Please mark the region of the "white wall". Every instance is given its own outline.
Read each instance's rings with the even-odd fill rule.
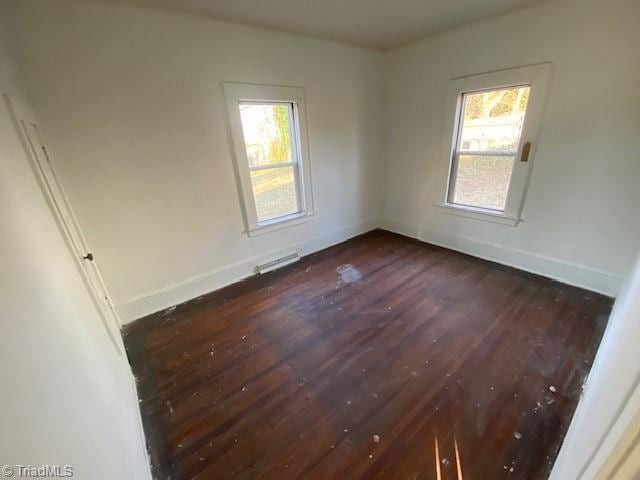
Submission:
[[[613,295],[618,291],[640,245],[640,224],[638,220],[640,165],[637,151],[640,128],[640,64],[638,60],[640,3],[635,0],[563,0],[467,26],[388,53],[386,69],[388,77],[385,162],[384,226],[401,232]],[[449,78],[548,61],[554,64],[546,112],[523,213],[524,222],[514,228],[445,214],[434,208],[446,178],[446,159],[441,158],[444,118],[444,99]]]
[[[60,175],[114,301],[125,321],[194,297],[252,273],[257,262],[289,247],[298,246],[305,252],[326,246],[373,227],[379,214],[378,167],[381,145],[382,54],[329,42],[259,30],[200,18],[157,11],[63,2],[16,1],[13,20],[29,90]],[[222,81],[294,85],[306,88],[313,187],[317,212],[314,221],[251,239],[245,235],[227,131]]]
[[[110,480],[150,478],[145,451],[138,422],[137,402],[132,388],[131,375],[124,357],[118,355],[105,330],[38,186],[10,119],[5,103],[0,101],[0,298],[2,325],[0,337],[0,382],[2,394],[0,449],[3,464],[16,465],[68,464],[74,467],[75,477]],[[6,2],[0,2],[0,92],[24,98],[16,71],[10,62],[6,31]]]
[[[293,246],[307,253],[378,225],[615,296],[640,242],[640,227],[633,206],[640,204],[640,167],[635,146],[640,120],[637,110],[640,72],[634,47],[640,40],[637,24],[640,5],[632,0],[563,0],[471,25],[383,54],[334,43],[255,29],[175,13],[91,4],[27,0],[13,3],[13,23],[29,93],[41,117],[45,136],[68,194],[124,322],[196,296],[251,274],[255,265]],[[448,80],[457,76],[546,61],[554,63],[549,99],[521,223],[516,228],[448,215],[434,209],[443,183],[441,150],[444,98]],[[225,80],[305,86],[307,95],[314,192],[318,212],[315,221],[251,239],[245,235],[231,157],[221,83]],[[380,216],[380,184],[384,192]]]

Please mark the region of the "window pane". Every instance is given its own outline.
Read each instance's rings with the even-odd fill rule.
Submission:
[[[457,168],[457,173],[455,181],[453,203],[502,211],[505,207],[515,156],[491,156],[467,155],[461,154],[458,159]]]
[[[506,152],[515,153],[518,147],[521,132],[529,97],[530,87],[515,87],[504,89],[464,94],[464,113],[462,119],[462,130],[459,144],[460,152],[468,151],[479,152]]]
[[[295,167],[291,166],[278,167],[251,171],[251,178],[257,214],[258,222],[262,222],[290,214],[300,212],[300,207],[298,201],[296,182]]]
[[[292,105],[288,103],[258,104],[240,103],[240,110],[242,126],[249,166],[254,167],[294,161],[292,150],[290,116]]]

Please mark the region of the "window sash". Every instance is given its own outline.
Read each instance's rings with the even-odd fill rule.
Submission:
[[[504,156],[506,157],[511,156],[515,156],[519,153],[517,150],[513,151],[489,151],[485,150],[483,151],[463,150],[458,151],[454,151],[453,154],[455,156],[463,155],[476,156]]]
[[[296,198],[296,202],[297,208],[295,212],[288,213],[278,216],[262,220],[257,220],[257,226],[270,225],[276,223],[280,220],[305,213],[304,196],[302,190],[302,184],[299,165],[298,162],[290,162],[286,163],[282,163],[274,164],[274,166],[266,166],[250,167],[248,172],[270,170],[282,168],[293,168],[294,183],[294,187]],[[256,195],[253,189],[253,183],[252,186],[252,192],[254,203],[256,199]],[[256,209],[256,218],[257,216],[257,207]]]
[[[299,140],[300,134],[298,119],[298,106],[296,102],[286,101],[258,101],[254,102],[240,102],[240,104],[262,104],[277,105],[286,104],[288,108],[292,158],[291,162],[253,167],[249,166],[249,172],[253,171],[280,168],[293,167],[294,183],[297,209],[296,212],[290,213],[260,221],[256,220],[258,226],[266,225],[276,223],[280,220],[296,215],[303,214],[306,210],[304,188],[299,166],[300,165],[301,149]],[[255,191],[254,194],[254,203],[255,201]]]
[[[518,139],[518,149],[514,151],[465,150],[461,148],[462,136],[465,124],[464,117],[467,105],[467,100],[469,95],[503,90],[507,88],[527,87],[531,88],[531,84],[525,83],[524,84],[467,91],[461,92],[459,101],[457,105],[455,130],[454,135],[455,139],[451,154],[451,165],[447,188],[446,202],[450,204],[455,205],[488,211],[501,214],[505,212],[506,208],[506,203],[504,209],[497,209],[457,202],[454,201],[458,176],[459,158],[461,155],[482,157],[513,157],[515,166],[516,157],[523,139],[522,130]],[[513,169],[510,175],[513,176]],[[525,118],[527,113],[525,110]]]
[[[257,207],[256,210],[256,220],[258,226],[276,223],[278,220],[305,212],[304,197],[302,194],[303,185],[302,184],[299,166],[300,153],[298,140],[299,136],[299,128],[297,120],[296,110],[297,106],[295,102],[285,101],[241,101],[237,104],[239,109],[244,105],[286,105],[289,119],[289,125],[291,146],[290,144],[292,161],[284,163],[283,162],[253,166],[250,165],[247,158],[247,164],[249,172],[257,171],[270,170],[280,168],[293,168],[295,199],[297,208],[295,212],[291,212],[278,216],[262,220],[257,220]],[[255,206],[256,195],[252,185],[252,192]]]
[[[514,160],[514,168],[515,166],[517,153],[496,155],[485,152],[470,154],[466,152],[460,152],[453,155],[451,173],[449,180],[447,202],[453,205],[461,206],[479,210],[484,210],[489,212],[503,214],[506,209],[506,204],[504,209],[500,209],[459,202],[454,201],[456,190],[456,182],[458,178],[459,155],[465,155],[483,157],[493,157],[497,156],[502,157],[512,157]],[[513,170],[511,173],[511,178],[513,175]]]
[[[451,204],[480,210],[484,210],[495,213],[504,213],[506,209],[506,204],[504,209],[496,209],[488,207],[458,202],[454,201],[456,190],[456,183],[458,176],[459,157],[463,155],[485,157],[514,157],[514,168],[515,168],[517,152],[508,153],[504,152],[497,154],[484,151],[482,152],[464,152],[454,152],[452,156],[451,167],[447,191],[447,203]],[[511,176],[513,176],[513,172],[512,170]]]
[[[272,169],[277,168],[292,167],[296,167],[299,163],[294,161],[295,162],[278,163],[256,166],[249,166],[249,171],[256,171]]]

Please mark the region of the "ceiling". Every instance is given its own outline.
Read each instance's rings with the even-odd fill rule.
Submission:
[[[165,9],[210,17],[222,20],[350,43],[366,47],[384,50],[403,45],[426,36],[489,17],[528,7],[548,0],[97,0],[103,3]]]

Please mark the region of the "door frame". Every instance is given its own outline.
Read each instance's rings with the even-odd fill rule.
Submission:
[[[550,475],[550,480],[578,479],[583,480],[600,480],[618,478],[617,471],[621,468],[638,468],[637,459],[629,455],[640,438],[640,364],[637,353],[637,340],[640,329],[638,321],[640,311],[640,256],[639,254],[615,302],[590,372],[583,388],[583,393],[578,404]]]
[[[27,103],[3,93],[4,99],[19,137],[37,181],[68,248],[95,307],[99,314],[112,344],[121,357],[124,353],[124,347],[120,331],[121,321],[112,303],[102,276],[95,262],[91,259],[88,267],[86,256],[91,252],[63,187],[55,170],[55,166],[39,129],[39,123],[33,110]],[[43,158],[32,151],[31,143],[32,139],[27,130],[26,122],[35,126],[39,137],[37,140],[43,148],[44,159],[48,164],[48,170],[42,164]],[[68,220],[74,224],[69,226],[61,214],[63,207],[68,213]],[[87,267],[92,269],[95,277],[95,282],[87,271]],[[59,199],[53,194],[52,184],[59,193]],[[71,228],[75,231],[78,238],[73,238]]]

